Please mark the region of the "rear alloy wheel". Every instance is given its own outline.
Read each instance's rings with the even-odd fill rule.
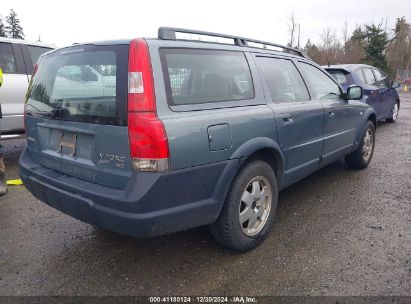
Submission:
[[[368,121],[363,135],[360,144],[356,150],[350,154],[346,156],[346,161],[349,167],[358,169],[362,169],[366,168],[369,164],[372,158],[374,150],[375,144],[375,126],[372,121]]]
[[[396,122],[398,116],[399,110],[399,104],[400,103],[396,102],[393,108],[393,110],[392,117],[387,119],[386,121],[388,122],[392,122],[392,123]]]
[[[277,183],[275,175],[271,166],[267,163],[261,160],[256,160],[250,162],[243,167],[233,182],[219,217],[216,222],[210,226],[213,237],[221,244],[229,248],[239,251],[245,251],[250,250],[256,247],[262,242],[269,231],[277,208],[278,194]]]
[[[266,223],[271,210],[272,200],[272,189],[267,179],[262,176],[257,176],[250,181],[243,192],[239,206],[239,222],[245,235],[250,236],[254,236],[260,232]]]

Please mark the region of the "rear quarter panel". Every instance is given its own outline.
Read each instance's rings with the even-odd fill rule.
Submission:
[[[171,169],[173,170],[196,166],[245,156],[251,151],[244,148],[244,144],[258,138],[265,138],[275,142],[277,137],[273,112],[265,103],[262,85],[253,60],[247,54],[247,58],[252,74],[255,91],[255,98],[246,102],[239,102],[237,106],[227,103],[208,104],[212,107],[201,110],[178,110],[170,108],[167,102],[163,75],[159,52],[160,47],[202,48],[239,51],[234,47],[220,45],[189,42],[184,42],[149,40],[149,46],[153,69],[158,114],[165,126],[169,141]],[[211,150],[208,128],[217,125],[228,125],[229,133],[226,137],[227,144],[220,150]]]

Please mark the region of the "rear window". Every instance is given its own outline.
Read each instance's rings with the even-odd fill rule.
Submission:
[[[326,69],[336,80],[339,84],[344,85],[348,83],[349,81],[346,73],[345,73],[341,70],[334,70]]]
[[[254,88],[250,70],[244,53],[240,52],[187,49],[161,49],[160,51],[167,92],[168,101],[170,105],[185,105],[211,103],[220,102],[242,100],[254,98]]]
[[[39,61],[38,70],[32,80],[28,93],[28,100],[26,104],[26,113],[30,115],[41,115],[57,119],[85,122],[115,124],[125,124],[126,90],[126,82],[128,53],[128,46],[80,46],[61,50],[43,57]]]

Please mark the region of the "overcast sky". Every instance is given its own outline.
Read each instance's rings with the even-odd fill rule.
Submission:
[[[290,0],[265,1],[251,0],[242,0],[226,1],[220,0],[194,1],[176,0],[162,1],[154,0],[114,1],[72,0],[68,1],[28,0],[3,1],[0,9],[0,13],[4,18],[11,8],[15,9],[21,21],[27,40],[37,40],[40,35],[42,41],[60,46],[68,45],[72,43],[115,38],[146,37],[156,37],[158,26],[168,26],[189,28],[237,35],[284,44],[288,38],[288,24],[292,12],[301,26],[301,44],[305,45],[308,38],[315,42],[319,41],[320,36],[325,28],[335,29],[340,38],[344,24],[348,22],[349,31],[353,30],[356,24],[361,24],[373,21],[377,23],[387,20],[387,28],[392,29],[396,18],[404,15],[410,23],[411,19],[411,0],[338,0],[308,0],[304,1]]]

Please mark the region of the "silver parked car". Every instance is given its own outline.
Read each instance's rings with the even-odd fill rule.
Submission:
[[[0,38],[0,67],[3,71],[4,79],[4,84],[0,92],[0,100],[3,117],[1,123],[1,138],[4,139],[20,137],[24,132],[24,127],[23,118],[25,95],[27,90],[29,81],[35,64],[40,55],[56,47],[39,42],[30,42],[18,39]]]

